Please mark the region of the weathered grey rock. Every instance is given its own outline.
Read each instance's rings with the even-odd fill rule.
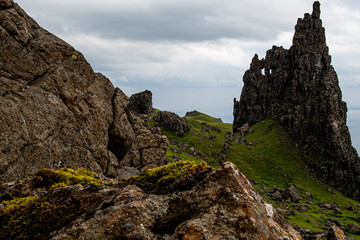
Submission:
[[[356,234],[360,235],[360,226],[354,223],[349,223],[346,227],[346,231],[352,234]]]
[[[287,216],[291,215],[290,211],[285,209],[279,208],[276,209],[279,214],[283,216]]]
[[[16,4],[9,0],[1,0],[0,5],[0,145],[0,181],[18,179],[33,173],[37,170],[45,167],[55,169],[66,167],[78,168],[83,167],[90,169],[101,175],[116,177],[118,169],[123,166],[135,166],[139,168],[145,167],[141,162],[140,149],[135,147],[135,139],[145,127],[141,121],[130,113],[127,108],[128,100],[124,93],[119,89],[115,89],[109,80],[99,73],[95,73],[82,54],[65,42],[43,29]],[[150,138],[160,138],[149,131],[145,134]],[[122,158],[132,155],[134,159],[126,161]],[[160,142],[158,147],[164,149],[165,142]]]
[[[271,199],[272,199],[276,201],[282,201],[283,199],[283,197],[280,191],[276,191],[271,194]]]
[[[154,110],[152,104],[152,92],[148,90],[146,90],[144,91],[139,93],[133,94],[130,98],[130,103],[129,103],[128,107],[133,113],[138,114],[150,114],[154,113]]]
[[[117,180],[125,179],[135,176],[139,175],[140,171],[136,168],[132,167],[122,167],[122,168],[118,170]]]
[[[243,78],[244,84],[240,100],[234,102],[234,123],[233,128],[235,133],[245,123],[253,124],[266,119],[277,119],[290,134],[303,152],[306,159],[306,164],[320,180],[336,188],[342,192],[357,199],[360,199],[360,161],[356,151],[352,146],[349,132],[346,123],[346,114],[347,110],[346,103],[342,101],[342,96],[336,72],[331,64],[331,58],[326,42],[325,33],[320,16],[320,2],[314,2],[312,15],[306,13],[302,19],[298,19],[293,40],[293,44],[289,50],[275,46],[267,51],[265,59],[260,60],[256,54],[251,62],[250,69],[246,71]]]
[[[244,124],[239,128],[238,129],[236,132],[239,132],[241,136],[245,136],[246,134],[251,132],[252,130],[249,125],[250,124],[246,123]]]
[[[344,233],[340,228],[335,225],[333,225],[329,230],[321,232],[316,232],[310,233],[310,230],[308,229],[305,230],[300,228],[301,227],[296,227],[297,230],[301,230],[299,232],[301,233],[302,237],[306,240],[316,240],[320,239],[331,240],[348,240],[347,236],[346,238],[344,234]]]
[[[302,198],[298,193],[294,185],[291,186],[285,189],[282,195],[283,198],[285,199],[289,199],[293,202],[297,202],[301,200]]]
[[[325,205],[324,203],[324,207],[329,210],[332,210],[333,208],[333,207],[330,203],[326,203]]]
[[[327,236],[326,237],[327,240],[346,240],[346,238],[344,232],[338,227],[334,225],[334,226],[331,227],[329,231]]]
[[[171,112],[165,111],[161,111],[158,115],[158,123],[162,126],[169,130],[174,132],[176,135],[181,137],[185,135],[186,133],[190,131],[190,127],[188,122],[186,118],[184,117],[180,117],[176,114]]]

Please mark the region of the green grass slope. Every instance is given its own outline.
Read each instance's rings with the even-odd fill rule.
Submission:
[[[349,198],[328,186],[320,183],[307,174],[301,160],[301,154],[297,151],[288,135],[276,121],[268,120],[257,123],[251,127],[252,131],[244,136],[232,135],[232,124],[222,123],[220,119],[213,118],[205,114],[201,114],[197,117],[187,117],[192,130],[183,137],[177,137],[171,132],[164,130],[162,131],[171,140],[166,157],[176,160],[189,160],[197,162],[204,160],[214,167],[218,165],[217,159],[233,162],[252,182],[254,186],[263,196],[267,201],[272,203],[275,207],[280,208],[285,212],[284,216],[290,223],[312,231],[322,231],[328,229],[328,224],[337,223],[345,227],[349,223],[355,223],[360,225],[360,203]],[[277,189],[282,190],[294,184],[303,199],[296,203],[285,201],[273,201],[270,196]],[[331,204],[338,207],[338,210],[326,209],[325,204]],[[347,233],[346,235],[360,240],[360,235],[352,235]],[[225,160],[220,153],[225,152]],[[224,149],[224,144],[228,146]]]

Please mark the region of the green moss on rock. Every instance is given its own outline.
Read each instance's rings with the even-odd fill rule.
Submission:
[[[59,229],[73,220],[83,212],[77,201],[68,201],[64,202],[67,196],[62,193],[66,192],[52,190],[56,188],[64,187],[76,184],[80,184],[87,187],[91,190],[95,190],[106,184],[114,184],[112,183],[105,183],[97,177],[95,173],[82,168],[75,170],[66,168],[56,171],[44,168],[36,172],[32,180],[35,184],[35,188],[44,187],[48,190],[42,195],[29,196],[1,202],[0,205],[0,239],[29,239],[29,235],[33,239],[46,239],[52,231]]]
[[[0,210],[0,239],[27,239],[28,236],[32,236],[32,239],[44,239],[51,231],[60,227],[70,221],[75,216],[77,211],[75,206],[67,206],[57,199],[47,195],[43,196],[34,195],[29,197],[19,198],[9,201],[4,201],[1,203],[3,207]]]
[[[63,187],[75,184],[81,184],[85,186],[90,186],[92,190],[97,188],[104,185],[105,183],[101,180],[92,172],[82,168],[75,170],[68,168],[62,168],[61,170],[55,171],[47,168],[39,170],[35,175],[38,177],[37,185],[44,186],[51,189],[59,187]]]
[[[132,177],[128,179],[122,180],[121,185],[125,185],[134,184],[147,191],[153,191],[165,193],[170,192],[176,189],[183,190],[191,188],[195,184],[203,178],[208,172],[212,170],[212,167],[208,166],[204,161],[199,164],[195,164],[194,162],[186,161],[180,161],[161,167],[152,169],[148,169],[141,171],[140,175]]]

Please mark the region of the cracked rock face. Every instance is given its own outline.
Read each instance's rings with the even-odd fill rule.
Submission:
[[[94,72],[82,54],[65,42],[43,29],[16,4],[11,0],[0,0],[0,150],[0,181],[18,179],[33,173],[37,170],[45,167],[55,169],[66,167],[76,168],[85,167],[94,171],[99,174],[111,177],[116,177],[123,166],[134,167],[139,169],[149,164],[156,165],[161,165],[164,158],[168,140],[152,133],[143,127],[143,123],[127,110],[128,99],[120,89],[114,88],[110,81],[102,75]],[[142,150],[150,148],[143,146],[136,146],[135,141],[137,137],[156,138],[158,143],[151,148],[161,155],[156,158],[147,157],[145,164],[142,159]]]
[[[342,101],[342,94],[338,82],[337,75],[331,63],[331,58],[326,42],[325,33],[320,16],[320,2],[314,2],[312,14],[306,13],[303,18],[298,19],[295,29],[292,46],[289,50],[275,46],[267,51],[265,59],[260,60],[256,54],[250,64],[250,69],[246,71],[243,78],[244,84],[240,99],[234,102],[234,132],[238,132],[243,124],[252,124],[269,118],[278,120],[283,125],[298,144],[300,149],[302,149],[306,159],[306,163],[313,171],[317,178],[350,196],[360,200],[360,161],[356,151],[352,146],[349,132],[346,123],[346,114],[347,110],[346,103]]]

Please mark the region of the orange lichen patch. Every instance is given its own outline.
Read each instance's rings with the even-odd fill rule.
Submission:
[[[189,231],[185,232],[181,239],[184,240],[203,240],[204,238],[202,232],[203,231],[202,227],[194,225],[191,225],[188,230]]]

